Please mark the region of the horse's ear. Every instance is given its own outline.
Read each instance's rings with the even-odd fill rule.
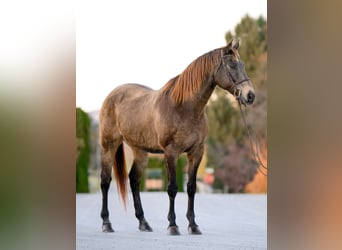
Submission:
[[[228,49],[230,49],[232,46],[234,39],[231,39],[231,40],[226,47]]]
[[[234,39],[232,39],[228,44],[228,45],[223,48],[223,55],[227,55],[231,53],[232,53],[232,46]]]
[[[237,50],[239,48],[240,44],[240,39],[238,39],[233,46],[233,48]]]

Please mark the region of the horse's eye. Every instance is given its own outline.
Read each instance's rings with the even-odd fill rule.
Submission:
[[[231,60],[229,63],[230,67],[232,68],[236,68],[237,66],[237,62],[235,60]]]
[[[232,55],[228,55],[227,57],[229,65],[230,64],[232,64],[235,60],[234,61],[234,56]]]

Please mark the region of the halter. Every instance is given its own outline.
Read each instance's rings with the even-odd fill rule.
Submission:
[[[239,100],[242,91],[240,87],[238,87],[241,83],[251,80],[248,78],[246,78],[242,80],[238,81],[234,81],[233,77],[232,76],[230,71],[230,67],[225,63],[224,58],[223,52],[221,49],[221,56],[220,63],[218,66],[214,75],[216,75],[217,72],[221,65],[222,63],[227,70],[228,71],[230,80],[233,82],[233,86],[230,87],[231,93],[233,93],[234,97],[238,100]]]

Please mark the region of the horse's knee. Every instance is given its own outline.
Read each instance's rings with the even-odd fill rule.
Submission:
[[[187,186],[187,192],[189,196],[191,196],[195,194],[197,186],[195,181],[194,183],[188,183]]]

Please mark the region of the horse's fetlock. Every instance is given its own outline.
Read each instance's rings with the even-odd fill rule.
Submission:
[[[104,220],[108,219],[106,220],[108,220],[109,215],[108,211],[101,211],[101,218]]]

